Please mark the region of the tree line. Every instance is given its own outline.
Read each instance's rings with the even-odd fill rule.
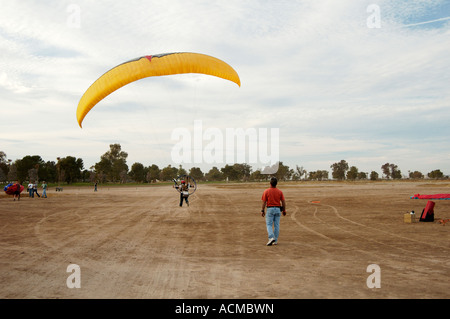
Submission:
[[[310,180],[321,181],[330,179],[330,171],[325,170],[307,171],[302,167],[297,165],[293,169],[279,161],[277,173],[271,174],[264,174],[259,170],[253,170],[249,164],[243,163],[227,164],[220,169],[215,166],[205,173],[198,167],[192,167],[188,171],[181,166],[175,167],[169,165],[162,168],[155,164],[146,166],[139,162],[133,163],[130,169],[127,163],[128,154],[122,150],[120,144],[110,144],[110,149],[101,156],[99,161],[88,169],[84,168],[83,159],[71,156],[59,157],[54,161],[44,161],[39,155],[28,155],[15,161],[9,160],[4,152],[0,150],[0,183],[10,182],[18,180],[22,183],[26,181],[45,181],[49,183],[62,183],[71,184],[75,182],[125,183],[129,182],[146,183],[152,183],[160,181],[169,181],[181,175],[189,175],[198,181],[265,181],[274,176],[281,180]],[[380,176],[376,171],[366,172],[361,171],[355,166],[350,166],[344,159],[331,165],[331,179],[338,180],[379,180]],[[381,178],[388,179],[400,179],[405,178],[396,164],[386,163],[381,166],[382,174]],[[438,169],[427,173],[427,177],[433,179],[449,178]],[[406,178],[417,179],[422,179],[426,176],[419,171],[409,172]]]

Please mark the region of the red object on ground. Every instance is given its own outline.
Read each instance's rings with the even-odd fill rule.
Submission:
[[[434,209],[435,203],[432,201],[428,201],[426,206],[424,209],[420,218],[420,221],[434,221]]]
[[[450,199],[450,194],[437,194],[427,195],[416,194],[410,198],[417,199]]]

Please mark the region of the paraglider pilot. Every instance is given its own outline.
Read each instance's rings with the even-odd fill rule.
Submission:
[[[183,203],[183,199],[184,199],[188,207],[189,205],[189,200],[188,202],[189,192],[189,186],[183,179],[181,182],[181,185],[176,184],[174,187],[180,192],[180,202],[179,206],[182,207]]]
[[[17,196],[18,200],[19,202],[20,200],[21,186],[19,182],[20,181],[16,181],[16,191],[15,189],[13,196],[14,194],[14,200],[15,202]]]

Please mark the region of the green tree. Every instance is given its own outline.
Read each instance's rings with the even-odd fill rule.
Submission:
[[[372,171],[370,174],[370,180],[375,181],[373,180],[378,180],[379,175],[376,171]]]
[[[273,174],[270,175],[276,177],[278,181],[284,180],[290,180],[292,175],[295,172],[289,168],[289,166],[283,164],[283,162],[278,162],[278,171]]]
[[[169,163],[169,165],[161,170],[160,176],[160,180],[164,181],[168,181],[173,179],[177,177],[178,169],[174,167],[172,167]]]
[[[181,164],[180,164],[177,172],[177,176],[186,175],[188,175],[187,171],[185,171],[187,170],[183,168]]]
[[[237,172],[238,172],[238,179],[241,180],[245,181],[249,179],[252,169],[250,165],[245,163],[236,163],[233,165],[233,169]]]
[[[394,179],[401,179],[402,177],[401,172],[398,168],[397,165],[393,164],[388,165],[390,166],[391,172],[391,177]]]
[[[17,168],[15,163],[13,163],[9,166],[9,170],[7,176],[7,180],[10,181],[14,181],[18,180],[17,173]],[[21,179],[20,182],[22,182]]]
[[[53,161],[47,161],[39,167],[39,176],[40,180],[48,182],[56,182],[57,180],[57,170],[56,163]]]
[[[2,168],[0,168],[0,183],[3,183],[7,181],[7,176]]]
[[[36,164],[34,168],[29,169],[28,172],[27,177],[28,175],[28,180],[32,181],[37,183],[39,179],[38,173],[39,169],[39,164]]]
[[[220,169],[223,174],[223,178],[234,181],[242,180],[246,180],[250,177],[251,171],[251,167],[249,164],[243,163],[236,163],[232,165],[226,164],[226,166]]]
[[[110,181],[115,182],[119,181],[123,181],[125,175],[128,171],[128,167],[126,163],[127,153],[121,150],[120,144],[110,144],[110,150],[101,156],[100,162],[95,164],[95,169],[97,173],[101,173],[105,174]]]
[[[319,171],[320,173],[319,177],[321,178],[318,180],[327,180],[329,177],[329,172],[326,170],[323,170]]]
[[[145,169],[144,165],[138,162],[137,162],[133,164],[130,171],[130,177],[136,182],[140,183],[144,181],[145,181]]]
[[[99,182],[104,183],[111,174],[112,170],[112,163],[106,158],[101,158],[99,162],[94,165],[95,172],[99,181]]]
[[[81,180],[84,182],[91,182],[91,175],[94,174],[92,171],[85,169],[81,172]]]
[[[189,175],[195,179],[196,181],[200,181],[204,179],[204,174],[201,170],[200,168],[196,167],[192,167],[189,172]]]
[[[349,170],[348,170],[346,175],[348,180],[352,180],[353,181],[357,179],[358,177],[358,168],[354,167],[356,166],[351,166]]]
[[[315,171],[309,171],[307,177],[308,180],[317,180],[317,172]]]
[[[381,166],[382,171],[386,178],[389,179],[390,179],[391,175],[391,168],[389,163],[385,163],[385,164]]]
[[[326,179],[328,179],[328,176],[329,172],[325,170],[318,170],[316,171],[312,171],[308,172],[307,180],[315,180],[320,181]]]
[[[409,172],[409,178],[414,179],[423,179],[424,177],[424,176],[421,172],[417,171],[413,171],[415,172]]]
[[[257,170],[252,172],[250,176],[250,180],[253,181],[265,181],[267,180],[269,175],[267,174],[262,174],[260,169]]]
[[[362,180],[368,179],[367,178],[367,173],[365,172],[358,172],[357,177],[357,179]]]
[[[71,156],[67,156],[67,157],[60,159],[60,166],[62,171],[64,171],[64,180],[69,184],[70,184],[77,181],[82,178],[81,177],[81,173],[83,169],[84,163],[83,165],[83,160],[80,158],[76,158]]]
[[[436,169],[438,170],[434,170],[428,173],[427,175],[429,178],[438,179],[443,178],[443,173],[439,170],[441,169]]]
[[[302,167],[304,166],[300,166],[300,168],[297,164],[296,166],[296,170],[295,174],[297,175],[299,180],[301,180],[305,175],[305,179],[307,175],[307,171]]]
[[[341,160],[340,162],[332,164],[330,167],[331,169],[332,167],[332,177],[335,179],[341,180],[345,180],[346,173],[349,168],[348,164],[345,160]]]
[[[44,164],[46,164],[45,163],[41,157],[37,155],[31,156],[28,155],[19,160],[16,160],[15,163],[17,171],[17,177],[21,182],[30,180],[29,174],[30,170],[37,169],[38,171],[38,167]]]
[[[218,168],[214,166],[213,168],[208,171],[205,175],[206,180],[211,181],[219,181],[224,179],[224,175],[223,174]]]
[[[147,181],[151,183],[156,182],[160,177],[161,171],[158,166],[159,165],[153,164],[148,168],[148,172],[146,176]]]
[[[128,165],[126,164],[126,160],[122,158],[120,158],[113,162],[112,167],[112,181],[114,182],[118,181],[123,182],[127,175],[128,171]]]
[[[237,171],[233,165],[226,164],[225,167],[221,168],[221,172],[223,173],[224,178],[232,181],[236,181],[239,180],[239,171]]]
[[[9,165],[6,155],[3,151],[0,151],[0,182],[4,182],[8,179],[7,178],[9,171]]]
[[[7,157],[5,152],[1,151],[0,152],[0,163],[6,163],[7,161]]]

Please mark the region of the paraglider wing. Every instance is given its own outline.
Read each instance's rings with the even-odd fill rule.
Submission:
[[[448,194],[434,194],[430,195],[414,194],[416,195],[409,197],[412,199],[429,199],[446,200],[450,200],[450,194],[446,193]]]
[[[4,187],[4,191],[8,194],[8,191],[13,184],[9,183],[11,184],[9,184]]]
[[[240,86],[240,80],[236,71],[229,65],[223,61],[214,57],[202,54],[181,52],[182,53],[171,53],[148,56],[145,56],[126,62],[115,67],[104,74],[91,85],[83,95],[79,102],[76,115],[79,126],[82,127],[82,122],[87,113],[99,102],[104,98],[116,90],[130,83],[146,77],[190,73],[197,73],[215,76],[221,78],[232,81]]]
[[[13,195],[18,189],[18,184],[9,184],[4,187],[4,189],[5,193],[9,195]],[[19,185],[19,190],[21,193],[24,189],[24,187],[23,185]]]

